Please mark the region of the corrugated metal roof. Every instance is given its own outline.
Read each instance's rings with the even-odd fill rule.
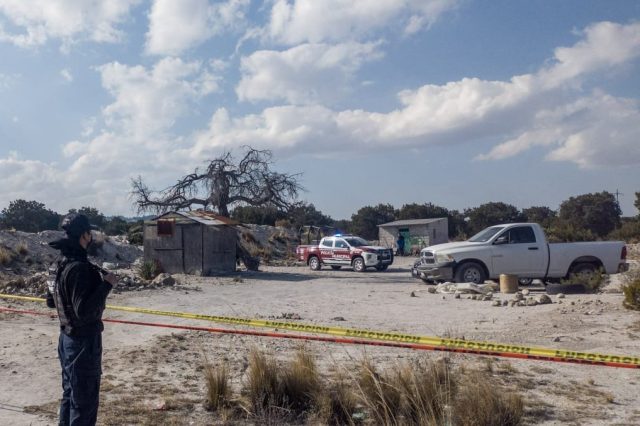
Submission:
[[[416,219],[404,220],[400,220],[379,225],[379,227],[398,226],[422,225],[440,221],[448,218],[432,218],[428,219]]]
[[[239,222],[223,216],[221,216],[209,211],[199,210],[195,210],[193,211],[173,211],[167,212],[153,219],[155,221],[169,215],[176,215],[181,216],[187,219],[192,220],[205,225],[215,226],[230,225],[238,225]]]

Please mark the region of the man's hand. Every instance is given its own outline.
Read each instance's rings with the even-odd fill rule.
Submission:
[[[118,277],[114,274],[110,273],[105,275],[104,275],[103,279],[113,286],[114,288],[118,282]]]

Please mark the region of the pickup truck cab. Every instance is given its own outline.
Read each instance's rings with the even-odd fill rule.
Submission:
[[[388,248],[368,245],[370,244],[360,237],[348,235],[335,235],[337,236],[323,237],[317,246],[307,245],[301,245],[296,248],[296,255],[299,261],[304,261],[313,270],[320,270],[323,264],[329,265],[333,269],[339,269],[343,266],[351,267],[358,272],[364,272],[367,268],[372,267],[380,271],[386,270],[393,262],[393,256],[392,249]]]
[[[480,283],[487,279],[498,279],[501,274],[512,274],[522,278],[539,279],[545,281],[556,281],[574,274],[592,274],[599,269],[608,274],[627,271],[625,242],[617,241],[562,243],[548,243],[542,227],[535,223],[515,223],[492,226],[485,229],[466,241],[434,245],[421,250],[421,256],[412,269],[412,275],[427,282],[440,281],[469,282]]]

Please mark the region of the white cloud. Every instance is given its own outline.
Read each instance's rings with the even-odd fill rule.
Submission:
[[[555,63],[546,69],[540,71],[538,76],[545,87],[554,87],[581,76],[585,74],[606,69],[629,61],[640,56],[640,23],[625,25],[608,22],[600,22],[589,26],[584,31],[584,39],[570,47],[562,47],[555,49],[554,56]]]
[[[176,118],[184,113],[191,102],[218,90],[218,78],[214,73],[199,62],[185,62],[178,58],[164,58],[148,70],[141,66],[128,66],[115,62],[104,65],[98,68],[101,73],[103,87],[114,96],[115,101],[103,109],[104,118],[109,126],[122,132],[130,133],[141,139],[165,131],[174,125]]]
[[[511,157],[536,146],[546,147],[551,150],[547,156],[548,160],[573,162],[582,167],[627,165],[640,164],[640,146],[637,142],[640,137],[640,109],[637,101],[628,99],[617,98],[597,91],[591,96],[581,98],[569,104],[562,105],[554,109],[542,110],[537,112],[532,126],[516,137],[494,147],[489,153],[477,157],[481,160],[499,160]]]
[[[29,200],[46,200],[50,199],[50,191],[61,184],[62,174],[53,165],[38,161],[21,159],[16,152],[11,152],[7,158],[0,158],[0,176],[2,176],[3,183],[2,200],[3,204],[13,200],[21,198]]]
[[[559,145],[548,154],[549,160],[573,162],[584,168],[596,166],[636,165],[640,164],[640,120],[640,110],[637,100],[622,99],[603,94],[597,94],[592,97],[578,100],[575,104],[570,105],[570,109],[576,109],[569,114],[582,116],[579,122],[579,126],[572,126],[571,119],[563,115],[564,110],[557,112],[556,118],[560,123],[553,127],[562,131],[559,138],[547,141],[550,145],[555,141]]]
[[[600,76],[603,71],[632,60],[640,54],[640,24],[619,25],[605,22],[589,26],[584,32],[585,38],[571,47],[556,49],[555,60],[535,73],[513,77],[508,81],[490,81],[468,78],[442,85],[425,85],[415,90],[399,92],[400,108],[386,113],[379,113],[362,110],[334,111],[318,107],[285,107],[267,108],[261,113],[233,119],[223,110],[215,113],[208,130],[199,134],[198,153],[217,147],[252,141],[265,147],[290,148],[313,151],[319,141],[324,150],[356,150],[364,146],[374,149],[390,145],[419,147],[434,143],[459,143],[488,138],[507,141],[477,159],[504,159],[538,145],[551,150],[548,156],[549,160],[570,161],[584,167],[592,165],[638,164],[638,105],[633,101],[617,98],[597,92],[593,96],[584,97],[577,82],[588,76]]]
[[[20,28],[22,32],[7,32],[3,27],[0,19],[0,41],[7,41],[21,47],[30,47],[44,44],[50,39],[61,39],[63,43],[63,49],[68,49],[70,45],[78,41],[87,40],[113,43],[121,40],[124,33],[117,27],[124,22],[132,8],[142,0],[120,0],[116,1],[104,0],[0,0],[0,18],[5,17],[13,26]]]
[[[71,70],[64,68],[66,69],[61,70],[60,73],[61,77],[68,83],[72,82],[73,80],[73,76],[70,71]]]
[[[272,8],[270,20],[266,31],[272,39],[290,45],[307,42],[316,43],[333,41],[356,40],[369,36],[376,30],[384,30],[393,25],[406,27],[404,32],[413,33],[432,23],[443,13],[457,6],[459,0],[373,0],[363,1],[341,0],[276,0]]]
[[[242,78],[236,89],[239,100],[257,101],[262,100],[283,100],[295,104],[302,104],[322,102],[329,103],[349,91],[349,85],[355,73],[364,62],[379,59],[382,55],[377,49],[378,43],[358,43],[352,42],[337,45],[315,44],[305,44],[283,51],[257,51],[247,57],[243,57],[241,63]]]
[[[78,206],[91,204],[108,213],[128,211],[127,197],[131,175],[143,174],[152,187],[166,184],[222,150],[245,144],[298,154],[309,152],[319,155],[349,151],[384,149],[402,147],[420,148],[436,143],[465,143],[479,140],[496,142],[496,146],[478,159],[505,159],[536,146],[546,151],[548,160],[572,162],[582,167],[640,165],[639,136],[640,109],[637,101],[615,97],[598,90],[585,93],[579,83],[588,77],[596,81],[617,66],[626,66],[639,55],[638,26],[601,23],[588,26],[582,40],[573,46],[556,49],[554,59],[535,72],[498,82],[469,78],[440,85],[429,84],[399,92],[397,108],[383,113],[364,110],[334,110],[322,105],[307,103],[308,82],[303,79],[287,82],[270,74],[293,75],[297,65],[300,74],[335,75],[338,80],[352,74],[375,50],[367,51],[364,44],[350,43],[328,55],[335,45],[320,49],[314,43],[280,52],[262,51],[243,62],[245,83],[238,86],[239,97],[250,100],[277,98],[279,90],[285,93],[282,98],[300,104],[270,107],[253,114],[234,117],[223,107],[214,112],[206,128],[183,137],[172,136],[173,125],[187,113],[195,101],[218,89],[218,72],[225,65],[215,61],[207,63],[185,61],[175,58],[164,58],[150,67],[130,66],[114,62],[99,67],[103,86],[113,97],[113,102],[104,108],[98,121],[106,123],[88,138],[67,143],[64,150],[66,164],[49,164],[10,157],[0,161],[0,174],[11,190],[2,194],[2,202],[17,198],[48,199],[50,193],[61,194],[60,198]],[[277,87],[273,90],[259,84],[262,77]],[[353,58],[344,52],[359,52]]]
[[[532,117],[532,127],[520,132],[518,136],[496,146],[489,153],[478,156],[480,160],[500,160],[516,155],[534,146],[555,146],[547,159],[575,162],[584,168],[593,165],[634,164],[639,162],[634,134],[637,140],[638,105],[634,101],[610,96],[597,91],[593,96],[579,98],[569,103],[564,103],[562,96],[554,91],[567,86],[575,87],[586,76],[605,71],[615,66],[626,63],[640,56],[640,23],[621,25],[608,22],[602,22],[588,26],[584,32],[585,38],[571,47],[556,48],[553,63],[531,77],[537,94],[546,93],[548,103],[552,107],[529,111]]]
[[[227,29],[235,29],[244,26],[245,12],[249,4],[249,0],[228,0],[224,2],[211,3],[207,0],[155,0],[149,15],[149,30],[146,36],[146,51],[151,54],[162,55],[180,55],[183,51],[196,46]]]
[[[190,105],[217,89],[217,78],[211,68],[215,63],[186,62],[176,58],[164,58],[149,68],[121,64],[117,62],[109,63],[97,68],[101,75],[103,86],[114,98],[112,103],[103,108],[101,120],[104,124],[98,132],[94,132],[99,120],[93,117],[85,122],[86,137],[94,136],[87,140],[70,141],[62,147],[65,164],[46,163],[20,159],[15,155],[0,161],[0,176],[10,176],[6,181],[13,189],[2,193],[1,202],[19,198],[49,200],[51,193],[59,194],[57,204],[49,207],[61,210],[91,204],[107,214],[130,211],[131,206],[127,195],[130,190],[130,179],[142,173],[152,184],[171,180],[192,168],[195,162],[185,162],[180,156],[181,145],[187,142],[170,134],[172,127],[180,117],[187,113]]]

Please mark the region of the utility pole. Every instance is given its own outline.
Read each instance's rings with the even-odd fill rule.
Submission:
[[[619,196],[624,195],[622,192],[621,194],[617,188],[615,194],[616,198],[616,202],[619,206]]]

